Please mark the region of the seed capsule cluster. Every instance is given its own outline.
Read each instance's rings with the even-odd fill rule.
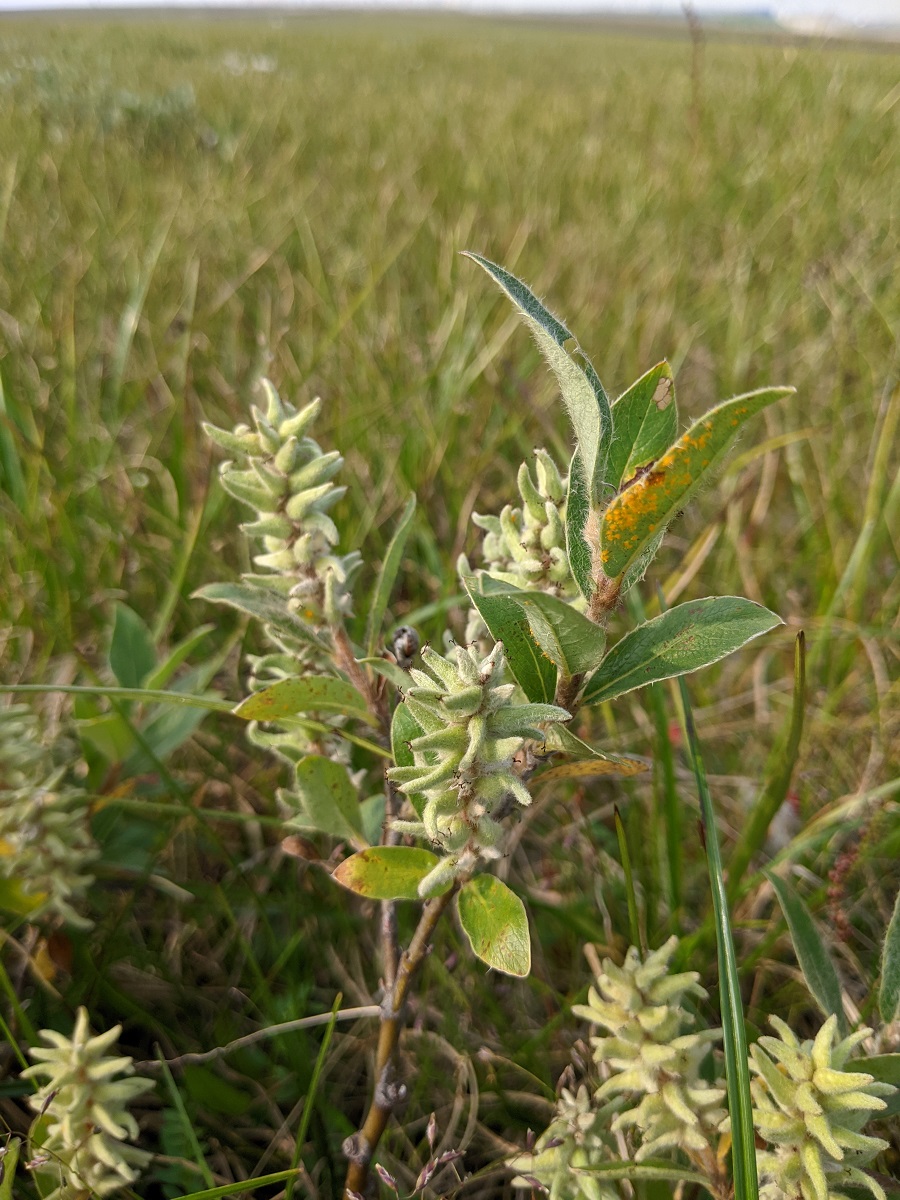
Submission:
[[[306,628],[306,636],[299,637],[266,623],[263,630],[273,649],[265,654],[248,656],[251,692],[300,675],[334,673],[331,629],[351,612],[351,582],[361,563],[360,553],[336,554],[339,533],[329,511],[346,490],[333,482],[344,461],[337,451],[325,452],[308,433],[322,407],[319,398],[299,410],[281,399],[269,380],[260,381],[266,400],[265,410],[252,408],[253,428],[241,423],[231,432],[207,424],[203,427],[211,440],[236,458],[221,465],[220,474],[224,489],[257,512],[255,520],[242,526],[243,532],[262,545],[253,562],[264,573],[245,576],[245,580],[281,594]],[[302,730],[270,731],[252,722],[248,728],[250,742],[271,749],[294,765],[313,749],[342,762],[347,758],[346,743],[326,732],[313,743]],[[288,790],[279,794],[289,809],[297,807]]]
[[[634,1155],[636,1162],[675,1148],[702,1157],[708,1155],[712,1139],[727,1127],[727,1115],[722,1105],[725,1089],[701,1078],[700,1069],[712,1043],[721,1037],[721,1030],[682,1033],[694,1020],[682,1003],[690,997],[705,998],[697,972],[671,974],[668,967],[678,945],[674,936],[660,948],[643,957],[635,947],[629,949],[621,968],[606,958],[585,1005],[573,1005],[573,1013],[608,1031],[609,1037],[591,1037],[596,1063],[606,1063],[612,1073],[594,1094],[598,1102],[621,1093],[642,1099],[617,1115],[610,1126],[614,1132],[632,1127],[641,1133],[641,1143]]]
[[[248,536],[261,540],[263,551],[253,562],[267,573],[259,582],[289,595],[302,615],[314,625],[333,622],[351,610],[350,580],[361,561],[358,551],[343,556],[334,553],[340,536],[328,511],[346,490],[332,482],[344,462],[338,451],[326,452],[306,433],[322,407],[318,398],[300,410],[280,399],[270,381],[260,382],[267,401],[265,410],[251,409],[255,429],[241,423],[231,433],[208,424],[203,427],[212,441],[239,459],[223,463],[220,469],[222,485],[231,495],[256,510],[257,519],[241,527]]]
[[[530,805],[530,793],[514,769],[514,756],[526,739],[542,740],[541,723],[565,721],[570,715],[559,707],[543,704],[518,704],[513,701],[515,684],[502,683],[503,647],[499,642],[487,657],[481,660],[475,647],[456,647],[446,658],[427,646],[422,652],[423,670],[412,668],[404,703],[423,732],[409,743],[415,764],[390,768],[389,775],[402,793],[424,797],[421,821],[396,821],[395,829],[428,839],[445,854],[436,868],[421,882],[420,895],[427,896],[461,874],[469,873],[479,860],[500,857],[501,820],[512,804]]]
[[[511,1181],[514,1187],[533,1189],[535,1180],[552,1200],[621,1200],[621,1194],[615,1183],[603,1181],[602,1176],[576,1173],[578,1168],[595,1169],[613,1160],[613,1154],[603,1135],[609,1129],[610,1112],[593,1107],[587,1086],[581,1085],[575,1093],[563,1088],[557,1103],[554,1119],[537,1141],[532,1152],[519,1155],[509,1161],[508,1166],[519,1174]]]
[[[779,1037],[764,1036],[750,1049],[755,1127],[772,1148],[758,1153],[762,1200],[846,1200],[842,1187],[866,1187],[877,1200],[886,1200],[883,1187],[861,1168],[889,1146],[885,1140],[859,1132],[868,1118],[887,1107],[884,1098],[896,1091],[891,1085],[875,1081],[871,1074],[844,1069],[851,1051],[873,1031],[865,1028],[837,1041],[837,1016],[831,1015],[813,1040],[800,1042],[786,1023],[775,1015],[769,1018]]]
[[[54,767],[47,762],[51,752],[41,742],[40,723],[25,705],[0,708],[0,877],[13,879],[26,895],[38,901],[29,918],[54,917],[75,927],[88,928],[92,923],[74,907],[94,881],[88,870],[99,854],[90,831],[88,794],[67,780],[67,766]]]
[[[138,1136],[138,1125],[126,1105],[154,1085],[150,1080],[133,1078],[132,1058],[107,1056],[122,1030],[119,1025],[98,1036],[90,1037],[88,1013],[83,1007],[79,1009],[71,1039],[53,1030],[41,1030],[39,1037],[49,1045],[30,1049],[30,1056],[37,1061],[21,1073],[23,1079],[43,1080],[38,1090],[27,1099],[33,1110],[42,1115],[35,1157],[43,1164],[38,1173],[52,1190],[40,1192],[45,1200],[82,1200],[87,1196],[104,1197],[133,1183],[151,1156],[126,1143]]]
[[[520,465],[517,480],[521,506],[505,505],[499,516],[473,514],[472,521],[485,532],[482,545],[483,566],[491,574],[516,586],[533,590],[545,590],[564,597],[576,597],[578,590],[569,566],[566,548],[565,515],[567,486],[555,462],[545,449],[537,449],[535,453],[533,476],[527,462]],[[472,574],[464,559],[461,563],[461,573]]]

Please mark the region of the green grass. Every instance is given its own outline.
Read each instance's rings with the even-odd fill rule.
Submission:
[[[103,665],[115,599],[126,600],[167,644],[212,618],[224,649],[236,623],[189,596],[202,583],[235,577],[244,564],[238,511],[218,490],[201,420],[231,426],[246,410],[255,378],[265,371],[288,399],[325,398],[316,437],[345,452],[342,549],[363,548],[366,592],[411,490],[421,502],[391,612],[397,618],[454,594],[456,554],[475,545],[467,517],[511,499],[516,466],[536,444],[566,456],[568,433],[545,368],[509,309],[460,250],[477,250],[517,272],[569,322],[614,396],[664,355],[673,362],[684,422],[727,395],[766,384],[794,384],[798,396],[769,410],[739,445],[720,481],[675,525],[644,592],[650,610],[656,580],[669,598],[742,593],[781,613],[789,625],[689,685],[727,849],[760,787],[770,750],[790,725],[794,633],[804,627],[809,642],[808,713],[793,786],[804,823],[833,808],[843,814],[802,857],[809,899],[826,930],[850,929],[835,951],[852,999],[863,1011],[898,880],[898,440],[896,236],[900,181],[896,52],[708,41],[696,92],[687,39],[632,35],[589,23],[311,15],[273,19],[4,19],[0,28],[0,587],[2,682],[90,682]],[[210,720],[162,780],[142,781],[152,800],[243,813],[226,824],[115,805],[120,779],[102,780],[104,856],[93,934],[72,937],[73,972],[58,967],[52,991],[35,984],[11,949],[8,967],[38,1028],[86,1002],[99,1022],[123,1019],[138,1058],[212,1048],[259,1026],[369,1000],[378,983],[371,921],[318,871],[280,857],[254,813],[271,814],[280,769]],[[471,1167],[490,1162],[543,1119],[533,1097],[557,1081],[574,1029],[560,1009],[587,981],[580,942],[623,945],[628,923],[611,806],[622,806],[635,875],[650,905],[651,941],[666,929],[655,860],[665,799],[629,782],[543,796],[527,814],[510,878],[529,899],[536,934],[534,978],[527,986],[484,975],[449,923],[426,969],[410,1051],[422,1056],[403,1126],[390,1135],[388,1165],[416,1176],[428,1113],[436,1107],[451,1145],[468,1141]],[[148,1141],[178,1161],[153,1168],[171,1195],[287,1167],[322,1033],[313,1029],[252,1046],[178,1084],[206,1166],[202,1172],[162,1083],[146,1115]],[[335,1030],[303,1152],[309,1195],[332,1196],[344,1138],[364,1106],[371,1021]],[[752,1027],[772,1011],[809,1009],[780,922],[756,891],[738,912]],[[687,930],[699,929],[710,908],[687,762],[676,746],[675,783],[684,799],[682,883]],[[658,713],[629,697],[593,733],[608,748],[658,755]],[[217,682],[236,701],[242,684],[235,652]],[[842,850],[855,855],[825,903],[828,874]],[[439,614],[421,626],[437,642],[445,623]],[[500,1195],[496,1176],[465,1194]]]

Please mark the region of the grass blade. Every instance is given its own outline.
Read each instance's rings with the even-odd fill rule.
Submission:
[[[251,1191],[266,1185],[278,1183],[287,1180],[293,1181],[299,1172],[299,1167],[225,1185],[211,1187],[180,1197],[179,1200],[217,1200],[221,1197],[228,1197]]]
[[[900,893],[899,891],[893,913],[885,938],[881,966],[882,975],[879,996],[879,1010],[883,1020],[886,1024],[895,1020],[900,1014]]]
[[[406,542],[411,526],[416,507],[416,497],[412,494],[409,498],[386,551],[377,580],[369,610],[366,631],[366,653],[369,657],[375,654],[385,612],[390,598],[390,594],[397,576]]]
[[[624,876],[629,924],[630,945],[641,948],[642,953],[646,953],[645,940],[641,939],[638,917],[632,864],[624,827],[618,807],[616,806],[614,812],[615,825]]]
[[[726,1079],[732,1135],[732,1154],[735,1200],[758,1200],[759,1194],[746,1037],[736,955],[730,921],[724,876],[713,807],[686,684],[681,678],[679,682],[684,712],[686,729],[700,801],[716,926],[721,1012],[726,1068]]]
[[[763,846],[770,824],[787,796],[798,755],[803,729],[806,698],[806,659],[805,636],[802,630],[797,636],[795,647],[793,698],[791,720],[786,740],[773,754],[762,791],[734,848],[728,866],[728,893],[730,899],[734,900],[744,874],[752,858]]]
[[[847,1027],[841,995],[841,987],[833,961],[806,905],[800,896],[786,880],[768,871],[764,874],[773,887],[787,921],[797,959],[810,992],[819,1007],[826,1017],[833,1014],[837,1016],[842,1035],[846,1037]]]
[[[326,1029],[317,1057],[297,1134],[292,1160],[292,1168],[297,1171],[313,1110],[315,1098],[324,1068],[324,1064],[337,1021],[343,994],[337,993],[332,1008],[330,1021]],[[296,1173],[288,1181],[285,1191],[285,1200],[292,1200]]]

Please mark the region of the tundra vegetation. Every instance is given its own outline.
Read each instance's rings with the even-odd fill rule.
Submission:
[[[900,979],[897,666],[898,295],[891,272],[896,200],[896,57],[890,49],[667,39],[596,25],[309,17],[259,21],[5,20],[0,60],[0,533],[6,585],[0,592],[0,896],[4,1122],[0,1196],[33,1197],[396,1194],[496,1196],[517,1188],[592,1200],[679,1194],[815,1200],[897,1191]]]

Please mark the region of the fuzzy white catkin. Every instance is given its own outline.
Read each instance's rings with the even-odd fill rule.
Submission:
[[[39,1174],[52,1190],[42,1193],[43,1200],[84,1200],[89,1196],[105,1197],[135,1182],[151,1155],[127,1143],[138,1136],[138,1125],[126,1106],[135,1098],[154,1086],[152,1081],[134,1077],[131,1057],[107,1055],[121,1032],[120,1025],[92,1038],[86,1008],[80,1007],[71,1039],[53,1030],[42,1030],[39,1036],[48,1045],[31,1048],[30,1055],[36,1062],[21,1073],[23,1079],[41,1081],[39,1088],[29,1099],[30,1107],[39,1114],[32,1157],[44,1161]]]

